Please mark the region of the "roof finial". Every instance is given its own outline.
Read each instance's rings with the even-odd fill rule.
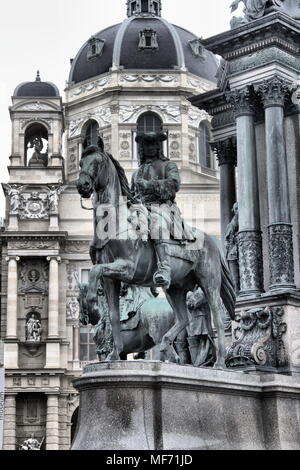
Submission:
[[[38,71],[37,69],[36,82],[41,82],[40,73],[39,69]]]
[[[127,0],[127,15],[128,17],[137,16],[161,16],[161,4],[162,0]]]

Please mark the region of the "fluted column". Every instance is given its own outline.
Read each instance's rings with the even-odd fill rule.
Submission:
[[[19,257],[7,257],[6,259],[8,263],[8,276],[7,299],[7,332],[6,339],[17,339],[17,317],[18,295],[18,281],[17,264],[20,259]]]
[[[9,394],[5,396],[5,405],[4,428],[4,439],[3,450],[16,450],[16,395]]]
[[[261,233],[259,204],[257,163],[254,116],[253,96],[248,86],[240,90],[236,90],[228,95],[228,99],[234,108],[235,112],[237,131],[237,148],[238,182],[239,222],[239,258],[240,280],[240,296],[248,296],[260,294],[263,290],[262,238]]]
[[[293,228],[291,222],[288,179],[286,151],[284,127],[284,105],[287,98],[292,92],[292,87],[290,83],[276,76],[259,84],[255,88],[257,92],[261,97],[265,108],[265,128],[266,142],[267,176],[269,215],[269,253],[270,273],[271,281],[270,290],[285,289],[295,288],[294,281],[293,233]]]
[[[58,395],[48,395],[47,400],[47,411],[46,434],[46,450],[59,450],[59,399]]]
[[[47,259],[49,262],[49,294],[48,317],[48,335],[49,339],[54,339],[59,337],[59,266],[60,258],[56,257],[48,257]]]
[[[220,168],[220,187],[221,231],[223,243],[225,238],[226,229],[233,216],[232,210],[234,205],[236,202],[236,192],[235,169],[237,162],[237,150],[236,137],[232,137],[225,140],[213,143],[211,148],[216,152]]]

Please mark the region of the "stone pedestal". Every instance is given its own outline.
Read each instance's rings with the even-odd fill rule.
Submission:
[[[72,450],[213,450],[232,449],[237,450],[300,449],[300,417],[298,411],[300,404],[300,391],[299,378],[282,375],[264,374],[245,374],[241,372],[235,372],[175,365],[158,362],[131,361],[127,362],[104,362],[87,366],[81,378],[74,381],[74,386],[80,393],[80,407],[78,427]]]

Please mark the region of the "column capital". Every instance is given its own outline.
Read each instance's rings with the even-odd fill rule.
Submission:
[[[234,112],[236,118],[245,115],[249,115],[254,116],[255,112],[254,101],[254,95],[253,91],[250,86],[246,86],[245,88],[239,89],[226,93],[226,98],[227,102],[233,106]]]
[[[261,99],[265,108],[274,106],[279,107],[277,106],[283,107],[286,101],[295,89],[295,87],[292,83],[277,76],[272,77],[263,81],[253,86],[255,91]]]
[[[49,256],[46,258],[48,262],[51,262],[53,260],[58,261],[56,262],[60,263],[62,259],[60,259],[62,258],[56,255],[52,255],[54,256]]]
[[[18,256],[8,256],[5,258],[6,262],[10,262],[12,260],[16,260],[14,261],[18,262],[20,261],[20,257]]]
[[[225,140],[214,142],[210,144],[212,149],[216,154],[220,166],[225,165],[229,165],[231,164],[237,166],[237,140],[235,135]]]

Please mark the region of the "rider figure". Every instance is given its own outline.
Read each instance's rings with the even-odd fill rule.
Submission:
[[[132,188],[135,194],[148,209],[152,226],[159,222],[164,234],[164,228],[168,226],[171,239],[176,240],[180,243],[184,243],[196,240],[192,230],[185,226],[178,207],[175,202],[176,194],[180,188],[180,177],[177,165],[164,156],[162,150],[162,142],[167,139],[166,135],[163,133],[148,132],[150,133],[140,133],[136,138],[136,142],[140,144],[140,166],[137,172],[133,176]],[[158,259],[158,269],[153,279],[156,286],[162,286],[169,288],[171,281],[171,271],[168,252],[168,245],[175,242],[164,238],[159,231],[159,237],[152,237],[151,236]]]

